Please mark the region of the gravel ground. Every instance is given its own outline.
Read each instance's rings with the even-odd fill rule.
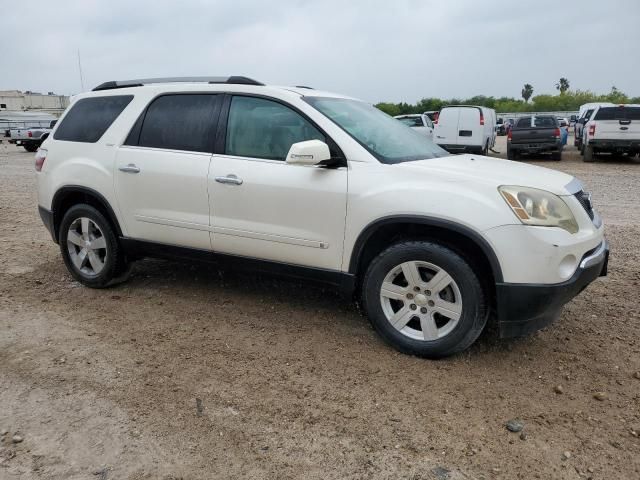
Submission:
[[[597,281],[567,306],[560,320],[545,330],[519,341],[499,341],[486,334],[467,353],[442,361],[427,361],[399,354],[384,345],[351,304],[330,291],[283,280],[222,273],[206,267],[151,260],[139,261],[128,284],[102,291],[83,288],[67,274],[58,251],[37,216],[32,155],[2,143],[0,155],[0,479],[183,479],[240,478],[263,479],[490,479],[497,478],[640,479],[640,307],[640,162],[621,161],[585,165],[571,146],[561,162],[534,162],[578,175],[594,194],[594,201],[605,220],[612,251],[609,277]],[[517,419],[524,425],[522,432],[509,432],[505,422]],[[495,149],[506,153],[503,136]]]

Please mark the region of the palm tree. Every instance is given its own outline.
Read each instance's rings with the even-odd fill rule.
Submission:
[[[567,78],[562,77],[556,85],[556,89],[560,91],[560,94],[564,94],[569,88],[569,82]]]
[[[524,99],[526,103],[532,95],[534,90],[532,85],[531,85],[527,83],[524,86],[521,93],[523,99]]]

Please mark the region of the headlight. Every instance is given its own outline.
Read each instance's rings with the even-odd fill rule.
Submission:
[[[572,212],[565,202],[558,196],[547,191],[531,188],[516,186],[500,186],[498,189],[501,194],[514,213],[523,223],[528,225],[558,227],[562,228],[572,234],[578,232],[579,227],[575,218]]]

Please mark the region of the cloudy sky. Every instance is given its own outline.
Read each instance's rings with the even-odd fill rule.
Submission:
[[[230,0],[126,0],[28,1],[0,0],[2,51],[0,55],[0,88],[72,94],[81,91],[77,52],[81,55],[85,90],[107,80],[162,76],[218,75],[247,75],[269,84],[302,85],[348,94],[370,101],[415,101],[424,97],[466,97],[478,94],[519,97],[523,83],[532,83],[536,93],[554,93],[554,84],[562,75],[570,80],[571,87],[605,93],[614,85],[629,95],[640,96],[640,0],[493,1],[485,0],[358,0]]]

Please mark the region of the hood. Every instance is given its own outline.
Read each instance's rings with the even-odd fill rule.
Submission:
[[[444,180],[456,182],[466,182],[475,183],[480,182],[497,187],[501,185],[509,185],[524,186],[548,191],[558,195],[571,195],[582,189],[582,185],[573,176],[550,169],[507,160],[478,155],[464,154],[396,164],[398,167],[414,170],[417,175],[428,170],[431,175],[436,175]]]

